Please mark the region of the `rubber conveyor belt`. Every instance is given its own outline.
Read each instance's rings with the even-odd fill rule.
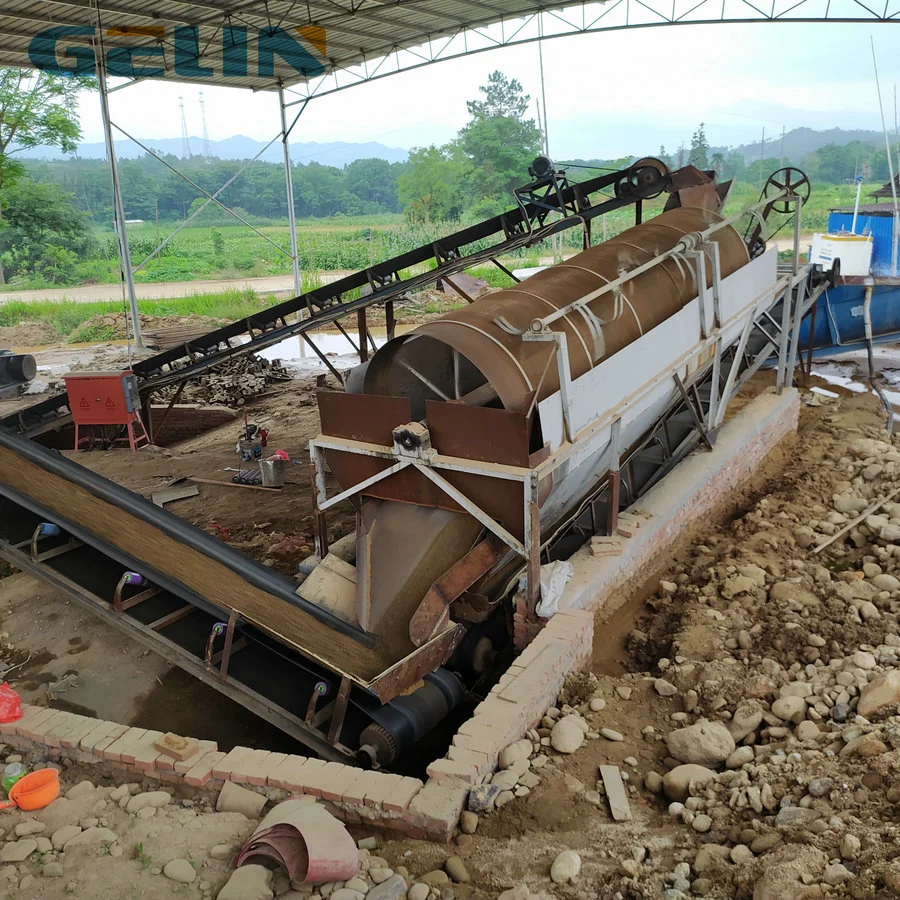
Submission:
[[[223,611],[225,619],[230,610],[297,651],[363,686],[401,659],[370,636],[295,595],[293,583],[167,511],[158,508],[144,498],[27,439],[0,430],[0,493],[41,514],[82,540],[198,606]]]

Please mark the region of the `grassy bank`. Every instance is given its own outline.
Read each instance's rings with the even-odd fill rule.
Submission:
[[[0,305],[0,327],[11,327],[27,323],[35,323],[48,326],[61,338],[71,342],[99,342],[124,336],[117,325],[102,321],[111,317],[123,317],[124,309],[122,302],[37,301],[33,302],[13,301]],[[138,309],[142,318],[163,320],[168,317],[184,317],[199,316],[215,320],[233,320],[246,317],[276,302],[273,298],[260,296],[251,290],[234,290],[213,294],[196,295],[158,300],[138,300]]]

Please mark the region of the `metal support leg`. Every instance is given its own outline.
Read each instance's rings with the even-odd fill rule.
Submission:
[[[782,303],[782,313],[779,338],[779,348],[776,383],[776,392],[780,395],[784,389],[787,370],[791,315],[793,292],[789,286],[785,291]]]
[[[394,302],[390,300],[384,303],[386,328],[386,337],[388,341],[393,340],[395,333],[396,324],[394,310]]]
[[[293,279],[295,296],[301,295],[302,291],[299,262],[299,256],[295,213],[289,138],[290,130],[287,125],[286,112],[283,88],[279,85],[278,96],[282,134],[283,160],[285,175],[287,207],[289,224]]]
[[[329,728],[328,737],[328,741],[333,745],[338,743],[343,725],[349,701],[349,697],[351,685],[349,678],[343,677],[341,683],[337,699],[335,703],[334,711]]]
[[[115,231],[117,236],[121,272],[123,277],[130,308],[130,315],[135,347],[143,348],[130,251],[125,222],[125,217],[119,180],[112,127],[109,110],[105,58],[102,52],[96,52],[98,83],[105,142],[111,176]]]
[[[526,621],[531,622],[537,621],[536,607],[540,599],[540,549],[541,545],[539,505],[537,501],[537,480],[533,475],[531,480],[525,484],[525,530],[523,542],[527,552],[526,565],[525,603],[526,607]]]
[[[609,477],[608,503],[607,514],[606,531],[608,535],[615,535],[617,530],[620,500],[621,475],[618,460],[615,469],[610,472]]]
[[[790,338],[790,348],[787,367],[785,375],[785,385],[790,388],[793,384],[793,377],[798,358],[800,325],[802,321],[806,282],[800,282],[796,287],[795,303]]]
[[[365,363],[368,359],[368,336],[366,312],[365,308],[360,308],[357,313],[358,329],[358,337],[359,341],[358,348],[359,359],[361,364]]]

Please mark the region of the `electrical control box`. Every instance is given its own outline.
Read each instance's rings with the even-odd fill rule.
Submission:
[[[127,425],[135,421],[135,414],[139,412],[140,402],[136,376],[130,371],[112,372],[90,372],[71,374],[64,376],[70,407],[74,422],[79,425]]]

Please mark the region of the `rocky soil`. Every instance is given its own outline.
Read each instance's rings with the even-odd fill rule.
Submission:
[[[523,743],[509,748],[491,782],[473,792],[456,847],[472,879],[454,887],[457,896],[514,900],[533,898],[738,898],[783,899],[900,897],[900,714],[900,502],[900,441],[888,438],[874,398],[862,395],[804,407],[797,443],[770,463],[765,481],[730,518],[680,549],[653,587],[626,645],[625,674],[609,675],[608,660],[595,660],[594,673],[571,679],[557,704]],[[615,765],[624,781],[633,821],[613,822],[598,765]],[[430,865],[451,851],[404,842],[384,848],[385,857],[408,855]]]

